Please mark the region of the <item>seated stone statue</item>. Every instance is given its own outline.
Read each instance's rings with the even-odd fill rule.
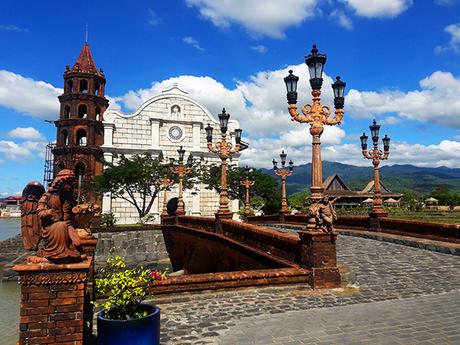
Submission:
[[[308,214],[310,218],[309,222],[309,226],[310,230],[314,230],[326,232],[330,233],[334,231],[333,225],[333,221],[337,219],[337,216],[335,211],[333,205],[339,198],[329,201],[329,197],[325,196],[318,202],[314,203],[310,206]]]
[[[45,192],[43,185],[35,181],[27,184],[22,193],[21,210],[21,234],[22,236],[24,249],[36,251],[42,235],[42,229],[40,220],[36,215],[37,211],[38,201]]]

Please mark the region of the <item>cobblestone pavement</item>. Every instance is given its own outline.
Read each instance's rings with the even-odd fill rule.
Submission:
[[[460,344],[460,333],[458,326],[460,319],[460,292],[450,292],[437,295],[351,305],[291,312],[280,314],[275,317],[259,316],[243,319],[226,333],[221,341],[221,345],[232,345],[255,344],[266,345],[275,344],[298,345],[309,344],[313,345],[326,344],[330,345],[355,344],[371,345],[378,344],[433,344]]]
[[[384,304],[373,302],[410,298],[440,294],[449,292],[460,293],[460,259],[455,256],[384,242],[349,236],[339,236],[337,247],[338,260],[350,267],[356,276],[357,286],[342,290],[312,290],[303,285],[284,287],[256,288],[196,295],[192,294],[167,297],[159,297],[152,301],[162,309],[162,344],[218,344],[249,323],[255,333],[259,331],[247,318],[258,316],[273,324],[280,323],[295,311],[308,311],[309,309],[355,305],[358,316],[360,306],[369,315],[358,321],[364,330],[379,312],[372,312],[373,308]],[[444,317],[456,315],[458,325],[460,317],[451,303],[441,300],[444,307]],[[316,328],[304,325],[298,331],[290,330],[291,334],[301,333]],[[456,336],[459,331],[446,329],[446,336]],[[389,301],[394,306],[407,301]],[[376,333],[374,339],[376,343],[381,337]],[[357,317],[353,317],[348,324],[353,324]],[[418,343],[423,344],[422,339],[415,339]],[[238,344],[244,344],[244,339],[240,339]],[[408,318],[407,323],[413,322],[413,318]],[[401,344],[409,344],[414,342],[407,341]],[[362,303],[372,303],[363,307]],[[428,311],[428,315],[433,315],[433,311]],[[458,300],[459,294],[453,296]],[[453,325],[450,321],[446,325]],[[407,316],[412,314],[402,313]],[[362,319],[368,322],[362,323]]]

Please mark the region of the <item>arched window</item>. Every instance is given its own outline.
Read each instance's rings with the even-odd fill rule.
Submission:
[[[88,92],[88,84],[87,80],[83,79],[80,82],[80,93],[82,93],[87,94]]]
[[[63,145],[67,146],[68,144],[68,134],[67,130],[63,130],[61,136],[62,134],[61,139],[62,145]]]
[[[101,115],[101,109],[98,107],[96,107],[96,120],[98,121],[102,120]]]
[[[76,144],[79,146],[86,146],[87,142],[87,135],[86,130],[82,129],[78,129],[76,135]]]
[[[68,106],[65,106],[64,111],[64,119],[69,119],[70,117],[70,106],[66,105]]]
[[[73,91],[73,82],[72,80],[68,80],[67,83],[67,93],[72,93]]]
[[[56,162],[54,166],[55,168],[55,174],[57,174],[57,173],[65,168],[64,162],[60,161]]]
[[[99,90],[100,88],[100,84],[98,83],[95,84],[94,94],[97,96],[98,96],[100,91]]]
[[[78,111],[78,117],[81,118],[86,118],[87,116],[87,109],[86,105],[82,104],[80,106],[79,104]]]
[[[82,162],[78,162],[75,166],[74,172],[78,179],[79,176],[81,176],[83,180],[83,178],[86,172],[86,165]]]

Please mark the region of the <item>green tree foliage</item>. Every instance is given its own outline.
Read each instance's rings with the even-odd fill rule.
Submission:
[[[459,205],[460,205],[460,194],[458,193],[451,192],[447,186],[443,185],[441,185],[431,192],[427,197],[433,197],[439,200],[439,205],[449,206],[453,207]]]
[[[288,203],[291,207],[296,209],[300,211],[304,211],[309,207],[311,203],[310,198],[310,192],[308,191],[300,191],[302,192],[297,192],[293,194],[288,197]]]
[[[266,174],[261,169],[250,169],[248,176],[250,180],[255,181],[255,185],[250,188],[251,202],[254,206],[260,206],[262,203],[262,211],[266,214],[272,214],[278,212],[281,202],[281,198],[277,180],[273,177]],[[240,182],[246,179],[246,169],[240,167],[228,166],[227,173],[227,191],[230,199],[239,199],[243,204],[245,201],[245,186],[240,186]],[[216,165],[212,165],[202,171],[202,182],[208,185],[207,189],[214,190],[219,193],[220,189],[221,167]]]
[[[151,154],[135,155],[129,158],[121,154],[119,161],[112,163],[104,162],[105,167],[103,173],[95,178],[94,182],[91,188],[99,193],[111,192],[113,197],[122,199],[134,206],[138,213],[140,219],[146,216],[150,211],[154,201],[163,187],[160,183],[160,178],[167,176],[172,179],[177,183],[178,177],[170,172],[170,167],[177,163],[171,162],[164,164],[159,158],[155,158]],[[199,179],[198,169],[194,169],[194,173],[184,177],[184,189],[189,188]],[[195,165],[192,158],[186,164],[190,166]]]
[[[405,191],[402,196],[400,200],[400,207],[404,209],[411,210],[411,211],[420,210],[422,206],[422,203],[421,198],[417,193],[409,191]]]

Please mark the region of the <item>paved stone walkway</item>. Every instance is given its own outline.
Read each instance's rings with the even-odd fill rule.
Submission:
[[[294,286],[279,288],[266,288],[239,290],[197,295],[181,295],[170,297],[161,297],[151,300],[162,309],[162,344],[219,344],[249,323],[254,332],[262,331],[262,327],[257,327],[246,320],[257,316],[267,322],[280,323],[295,311],[315,314],[321,308],[337,307],[342,308],[356,308],[359,315],[359,307],[369,315],[358,320],[357,315],[350,319],[348,325],[360,326],[365,331],[375,318],[380,312],[378,308],[385,308],[385,303],[395,306],[411,301],[400,299],[420,298],[421,304],[429,295],[454,296],[458,301],[460,290],[460,257],[390,243],[355,237],[339,236],[337,249],[338,253],[338,260],[351,268],[356,277],[358,287],[341,290],[314,291],[305,286]],[[460,316],[451,302],[441,299],[443,317],[449,319],[454,318],[457,325],[460,324]],[[443,329],[446,338],[460,335],[460,331],[449,327],[454,325],[450,320]],[[316,329],[307,325],[297,330],[291,329],[288,334],[302,336],[305,332]],[[410,323],[418,319],[419,314],[403,314],[407,318],[393,321]],[[412,339],[400,344],[424,344],[423,340],[431,339],[427,337],[423,339]],[[390,338],[368,333],[375,343]],[[426,306],[427,316],[437,314],[430,310],[428,299]],[[432,330],[420,329],[421,334],[430,335]],[[244,344],[245,339],[239,339],[235,344]],[[353,344],[344,340],[339,344]],[[333,309],[325,309],[320,313],[325,313]],[[388,331],[383,325],[382,330]],[[374,302],[389,301],[384,303]]]
[[[449,345],[460,344],[460,332],[458,327],[460,319],[460,293],[453,292],[430,296],[377,302],[291,312],[280,314],[273,317],[261,316],[245,318],[228,330],[221,340],[221,345],[234,345],[253,344],[268,345],[272,344],[281,345],[301,345],[305,344],[318,345],[326,345],[361,344],[365,345],[384,344],[404,345],[415,344],[438,344]]]

